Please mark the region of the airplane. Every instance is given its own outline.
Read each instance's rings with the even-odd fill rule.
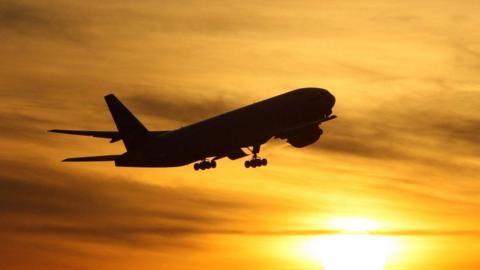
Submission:
[[[113,161],[116,167],[177,167],[194,163],[194,170],[203,170],[217,167],[216,161],[225,157],[234,160],[248,156],[245,150],[253,154],[252,158],[244,162],[245,168],[254,168],[268,165],[267,159],[259,157],[260,147],[272,138],[284,139],[291,145],[297,148],[301,148],[314,143],[319,139],[323,132],[318,125],[336,118],[332,113],[332,109],[335,104],[335,97],[327,90],[320,88],[300,88],[196,123],[173,130],[157,131],[149,131],[112,93],[104,97],[118,131],[97,131],[53,129],[48,132],[97,137],[110,139],[112,143],[122,140],[126,149],[125,153],[117,155],[94,156],[67,158],[63,162],[82,162]]]

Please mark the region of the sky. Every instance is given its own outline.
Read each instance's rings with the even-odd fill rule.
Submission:
[[[178,1],[0,1],[0,127],[0,269],[206,269],[327,270],[480,269],[480,135],[480,4],[476,1],[389,1]],[[267,167],[246,170],[242,161],[219,160],[216,169],[196,173],[191,166],[176,168],[117,168],[111,163],[68,164],[59,162],[66,157],[124,153],[122,143],[109,144],[107,140],[46,133],[51,128],[102,130],[116,130],[102,96],[113,93],[151,130],[174,129],[302,86],[327,88],[336,98],[334,112],[339,118],[321,125],[324,133],[316,144],[299,150],[278,139],[262,147],[261,156],[270,159]]]

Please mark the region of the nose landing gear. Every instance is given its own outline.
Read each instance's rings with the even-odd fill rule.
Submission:
[[[216,164],[217,165],[215,160],[210,161],[208,160],[204,160],[202,161],[194,164],[194,168],[196,171],[201,170],[209,169],[214,168],[216,168]]]

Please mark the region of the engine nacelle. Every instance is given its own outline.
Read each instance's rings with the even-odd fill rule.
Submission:
[[[291,131],[286,137],[288,143],[295,147],[300,148],[307,146],[314,143],[319,139],[323,132],[317,125],[313,125],[311,126],[305,127]]]

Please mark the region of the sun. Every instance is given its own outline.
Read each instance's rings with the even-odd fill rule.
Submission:
[[[373,235],[367,233],[378,228],[379,224],[371,220],[351,218],[333,219],[330,223],[331,229],[336,229],[342,232],[338,234],[321,236],[308,239],[302,246],[302,253],[312,260],[320,262],[323,266],[325,270],[383,270],[388,259],[392,254],[396,248],[396,243],[393,237]]]

